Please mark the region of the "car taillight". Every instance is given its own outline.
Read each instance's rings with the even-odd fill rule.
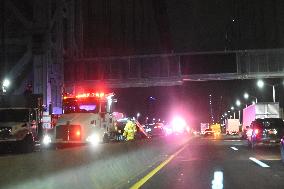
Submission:
[[[259,131],[258,129],[255,129],[254,132],[256,135],[260,132]]]
[[[76,130],[76,136],[78,136],[79,137],[81,133],[80,133],[79,129],[77,132]]]

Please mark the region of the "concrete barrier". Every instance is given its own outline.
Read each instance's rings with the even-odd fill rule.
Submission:
[[[32,154],[10,155],[0,157],[0,188],[42,188],[46,189],[53,188],[58,188],[62,189],[67,188],[125,188],[129,182],[134,182],[137,177],[141,176],[148,171],[155,164],[165,159],[189,140],[189,137],[181,137],[168,137],[149,139],[131,142],[104,144],[96,146],[89,146],[66,149],[58,150],[51,150],[33,153]]]

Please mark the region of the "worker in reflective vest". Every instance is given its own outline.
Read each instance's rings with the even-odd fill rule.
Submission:
[[[136,129],[136,124],[134,124],[134,122],[130,120],[128,120],[124,129],[124,131],[123,135],[126,139],[127,141],[132,140],[134,140],[134,137],[137,130]]]

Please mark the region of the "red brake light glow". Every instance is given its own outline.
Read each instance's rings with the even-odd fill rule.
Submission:
[[[255,129],[254,132],[256,135],[260,132],[259,131],[258,129]]]
[[[80,136],[80,134],[81,134],[79,130],[77,131],[76,132],[76,136]]]

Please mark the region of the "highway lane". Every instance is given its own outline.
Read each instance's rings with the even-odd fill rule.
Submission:
[[[176,137],[156,138],[144,141],[127,142],[123,143],[102,144],[96,147],[86,146],[56,150],[51,150],[41,151],[29,154],[8,154],[0,156],[0,188],[62,188],[129,188],[134,184],[167,159],[172,156],[171,161],[163,167],[151,178],[141,188],[212,188],[212,181],[214,180],[213,188],[220,188],[223,179],[223,188],[284,188],[284,165],[281,163],[279,149],[259,148],[253,152],[247,148],[244,141],[227,137],[218,139],[198,137]],[[271,167],[264,168],[249,159],[251,157],[256,158]],[[174,157],[170,154],[176,154]]]
[[[235,138],[222,137],[221,139],[210,139],[201,137],[190,141],[188,145],[165,166],[146,182],[141,188],[145,189],[156,188],[184,188],[201,189],[212,188],[216,189],[227,188],[240,188],[244,189],[247,188],[251,189],[272,188],[284,188],[284,165],[281,163],[280,158],[279,148],[277,147],[270,149],[266,147],[260,147],[253,151],[247,148],[245,141],[242,141]],[[258,160],[270,167],[263,167],[253,161],[255,161],[259,163]]]
[[[84,146],[54,150],[45,150],[27,154],[4,154],[0,155],[0,188],[11,189],[28,189],[32,188],[41,189],[52,189],[56,188],[65,189],[76,188],[81,189],[124,188],[130,180],[146,170],[156,162],[160,162],[164,159],[165,155],[173,153],[189,140],[189,136],[179,137],[165,137],[141,140],[127,142],[117,143],[100,144],[96,146]]]

